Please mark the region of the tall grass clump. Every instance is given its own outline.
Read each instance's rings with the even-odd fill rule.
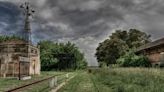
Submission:
[[[113,92],[164,92],[164,73],[163,69],[147,68],[112,68],[110,69],[104,69],[96,70],[93,74],[97,81],[101,82],[103,85],[108,87],[113,90],[111,91]]]

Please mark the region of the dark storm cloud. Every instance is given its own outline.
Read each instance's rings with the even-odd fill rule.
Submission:
[[[11,3],[7,2],[0,2],[0,17],[1,15],[0,20],[1,20],[0,23],[0,27],[2,30],[1,29],[1,34],[10,34],[8,35],[12,34],[16,34],[19,33],[21,28],[19,28],[19,26],[21,23],[21,21],[18,21],[21,19],[20,12],[20,11],[17,6]]]
[[[35,16],[33,20],[32,27],[34,41],[36,41],[48,39],[57,42],[62,42],[71,41],[77,44],[77,45],[86,55],[86,57],[90,65],[96,65],[94,56],[96,46],[97,48],[98,43],[108,37],[113,30],[120,29],[124,29],[126,30],[132,28],[136,28],[140,30],[144,31],[152,35],[154,40],[164,35],[163,28],[164,30],[164,11],[163,13],[164,5],[164,0],[29,0],[36,11]],[[14,30],[14,32],[22,29],[21,22],[21,18],[20,11],[17,6],[21,2],[24,0],[0,0],[0,7],[0,16],[1,14],[0,21],[1,33],[5,31]]]
[[[110,6],[110,2],[106,1],[107,0],[102,1],[94,0],[83,0],[85,1],[77,0],[59,0],[51,1],[49,0],[45,2],[46,8],[41,12],[46,13],[46,9],[51,14],[46,15],[46,14],[41,15],[39,20],[41,20],[44,18],[46,19],[45,23],[47,23],[51,22],[55,23],[59,21],[66,25],[69,25],[70,28],[74,30],[70,32],[70,31],[65,30],[64,34],[66,34],[66,37],[70,37],[74,36],[74,38],[77,38],[87,36],[91,36],[95,37],[95,36],[103,34],[109,32],[106,30],[110,28],[110,25],[106,25],[109,23],[107,22],[113,22],[123,20],[124,15],[122,14],[120,10],[115,7]],[[125,2],[121,2],[119,3],[126,7],[133,5],[130,2],[126,3]],[[97,4],[97,6],[95,5],[86,5],[89,3]],[[53,28],[55,29],[56,32],[57,30],[61,31],[63,29],[57,29]],[[112,2],[117,5],[117,3],[113,0]],[[64,35],[62,34],[57,34],[60,35]],[[45,16],[49,16],[48,18]],[[49,4],[49,8],[48,6]],[[54,24],[53,26],[54,28]]]

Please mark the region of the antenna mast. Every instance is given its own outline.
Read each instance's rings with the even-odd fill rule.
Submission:
[[[31,15],[32,17],[35,11],[31,8],[31,7],[29,3],[30,2],[25,2],[24,4],[20,5],[20,8],[24,9],[23,10],[23,14],[25,15],[25,19],[24,32],[24,36],[23,34],[24,37],[23,38],[29,43],[27,44],[31,44],[32,43],[31,38],[31,34],[30,23],[30,19],[29,19]]]

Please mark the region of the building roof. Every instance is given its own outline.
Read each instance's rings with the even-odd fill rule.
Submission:
[[[0,42],[0,46],[1,45],[14,44],[27,44],[27,42],[23,40],[17,39],[13,39],[11,40]]]
[[[159,39],[157,40],[142,46],[137,49],[137,51],[139,51],[151,48],[162,45],[164,45],[164,38]]]

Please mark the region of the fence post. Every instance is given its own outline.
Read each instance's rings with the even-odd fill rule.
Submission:
[[[64,76],[67,76],[65,78],[65,82],[66,82],[69,76],[68,73]]]
[[[66,75],[66,78],[70,77],[69,76],[68,72]]]
[[[55,86],[57,86],[57,76],[55,76],[55,82],[54,80],[55,84],[54,82]]]
[[[49,83],[49,87],[52,88],[54,87],[54,81],[55,81],[53,77],[52,79],[50,79]]]

